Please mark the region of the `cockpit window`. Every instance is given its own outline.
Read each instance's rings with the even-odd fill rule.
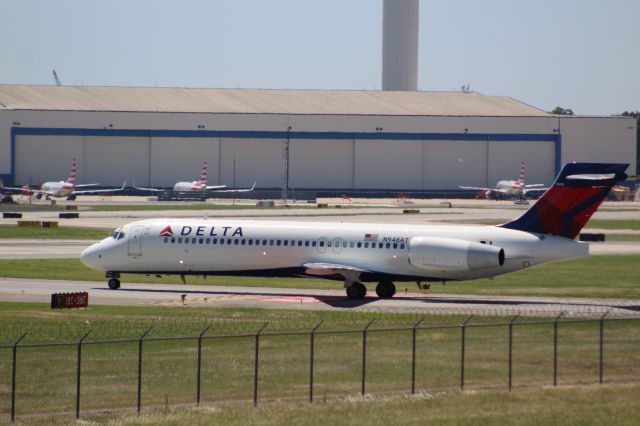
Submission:
[[[122,239],[125,237],[125,233],[119,229],[116,229],[112,234],[112,238],[116,240]]]

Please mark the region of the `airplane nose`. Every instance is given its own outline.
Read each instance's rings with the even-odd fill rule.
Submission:
[[[102,260],[102,256],[99,249],[97,242],[88,247],[82,252],[80,256],[80,260],[88,267],[95,270],[101,270]]]

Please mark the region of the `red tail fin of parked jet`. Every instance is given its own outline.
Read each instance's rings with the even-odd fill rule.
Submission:
[[[534,233],[554,235],[574,239],[609,193],[613,186],[627,178],[625,171],[629,164],[585,163],[569,163],[564,166],[553,185],[543,195],[525,214],[518,218],[500,226],[505,228]]]
[[[200,185],[201,183],[203,189],[206,189],[207,185],[207,173],[208,175],[207,168],[207,164],[206,160],[203,164],[202,173],[201,171],[200,180]]]
[[[77,165],[75,157],[72,161],[72,164],[69,176],[66,182],[67,183],[73,185],[77,184],[76,183],[76,177]]]

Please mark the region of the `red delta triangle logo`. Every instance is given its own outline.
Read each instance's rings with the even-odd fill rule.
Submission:
[[[172,236],[174,235],[172,230],[170,226],[166,226],[160,233],[159,236],[166,236],[164,237]]]

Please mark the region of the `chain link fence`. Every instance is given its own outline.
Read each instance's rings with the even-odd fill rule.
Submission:
[[[452,317],[450,322],[435,322],[419,317],[397,319],[382,317],[337,324],[304,321],[284,327],[279,323],[260,322],[236,324],[227,319],[218,323],[207,319],[187,319],[172,323],[159,319],[154,322],[85,326],[71,325],[65,331],[25,326],[24,331],[4,329],[0,342],[0,415],[7,420],[38,414],[59,414],[79,417],[104,410],[149,410],[178,405],[241,402],[256,405],[260,402],[287,399],[323,401],[356,395],[429,392],[457,389],[512,389],[520,387],[638,381],[640,377],[640,318],[609,317],[605,314],[598,318],[573,318],[559,315],[555,318],[496,318]]]

